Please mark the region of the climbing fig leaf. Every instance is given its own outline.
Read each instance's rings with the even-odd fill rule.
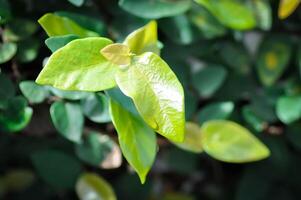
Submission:
[[[147,124],[157,132],[169,139],[175,142],[181,142],[184,138],[184,93],[181,85],[176,76],[166,63],[156,54],[149,52],[133,58],[131,65],[125,70],[119,70],[116,74],[116,81],[119,87],[124,94],[132,98],[138,111]]]
[[[119,143],[123,154],[129,163],[139,175],[142,184],[145,182],[145,178],[153,163],[155,158],[157,145],[156,144],[156,138],[155,134],[151,128],[147,126],[141,118],[132,114],[115,101],[111,99],[110,102],[110,110],[112,121],[117,131]]]
[[[246,129],[240,125],[234,122],[223,120],[215,120],[206,122],[201,128],[202,134],[202,142],[204,150],[208,154],[216,159],[226,162],[235,163],[239,163],[250,162],[260,160],[265,158],[269,156],[270,152],[268,148],[261,142],[251,133]]]
[[[127,45],[115,43],[116,44],[111,44],[105,47],[101,50],[101,54],[108,60],[114,64],[119,65],[129,65],[131,60],[130,50],[128,46]]]
[[[160,49],[158,45],[157,26],[157,25],[156,21],[152,21],[150,22],[144,26],[134,31],[126,37],[125,41],[122,43],[129,47],[132,53],[139,55],[145,52],[152,52],[158,54],[160,53]]]
[[[293,13],[296,8],[297,8],[301,1],[299,0],[281,0],[280,3],[278,10],[278,15],[280,19],[284,19],[286,18]]]
[[[50,85],[57,88],[65,90],[95,91],[99,91],[111,88],[116,85],[114,78],[114,75],[118,67],[108,61],[100,54],[100,50],[106,46],[112,43],[109,39],[98,37],[87,38],[74,40],[69,43],[52,54],[47,63],[39,75],[36,81],[39,84],[46,85]]]
[[[98,34],[92,31],[87,30],[83,28],[76,23],[72,20],[66,17],[62,17],[51,13],[48,13],[44,15],[38,20],[39,23],[43,28],[46,32],[48,36],[60,36],[69,34],[73,34],[77,35],[81,37],[87,37],[98,36]]]

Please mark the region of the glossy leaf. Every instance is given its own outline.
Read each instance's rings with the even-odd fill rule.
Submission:
[[[158,47],[157,25],[156,21],[152,21],[150,22],[144,26],[134,31],[127,36],[123,43],[129,47],[132,53],[139,55],[145,52],[152,52],[158,54],[160,53],[160,49]]]
[[[72,35],[55,36],[49,38],[45,40],[45,43],[48,48],[53,52],[54,52],[60,48],[66,45],[73,40],[78,39],[79,39],[79,36],[71,34]]]
[[[116,44],[111,44],[105,47],[100,51],[103,56],[108,60],[114,64],[123,66],[124,65],[129,65],[131,61],[131,55],[129,47],[127,45],[115,43]]]
[[[252,162],[253,161],[261,160],[268,157],[270,153],[269,149],[261,142],[251,133],[245,128],[235,122],[219,120],[215,121],[210,121],[204,124],[201,129],[202,133],[202,142],[204,151],[214,158],[225,162],[236,163]]]
[[[82,134],[84,122],[84,118],[80,107],[78,104],[72,103],[56,102],[51,105],[50,112],[51,118],[54,125],[58,132],[64,137],[73,142],[80,143],[82,139]]]
[[[146,176],[150,169],[153,163],[155,158],[157,145],[156,142],[156,136],[152,129],[146,125],[142,119],[138,116],[136,116],[126,110],[118,103],[111,99],[110,102],[110,111],[113,123],[117,131],[119,143],[123,154],[126,159],[138,174],[140,179],[141,183],[145,183]]]
[[[227,75],[227,71],[221,66],[217,65],[208,65],[208,66],[202,69],[198,72],[193,75],[192,79],[193,85],[197,90],[199,94],[200,95],[204,97],[209,97],[213,95],[221,86],[225,80]]]
[[[76,180],[79,175],[81,171],[81,166],[79,162],[71,156],[62,152],[55,150],[48,149],[44,150],[40,150],[35,152],[31,155],[31,159],[34,166],[38,174],[44,181],[50,185],[55,188],[61,189],[66,188],[70,189],[74,187]]]
[[[49,95],[49,93],[45,87],[38,85],[33,81],[22,81],[19,85],[21,91],[23,95],[27,98],[30,103],[40,103],[44,101]]]
[[[231,102],[219,102],[217,103],[213,103],[206,106],[201,109],[198,115],[198,120],[200,124],[202,124],[208,121],[213,120],[226,119],[230,116],[234,109],[234,104]]]
[[[293,13],[296,8],[297,8],[300,3],[300,0],[280,0],[280,4],[278,10],[278,15],[280,19],[284,19],[286,18]]]
[[[67,90],[94,91],[99,91],[111,88],[116,85],[114,78],[114,75],[118,67],[112,64],[108,61],[100,54],[100,50],[106,46],[112,43],[109,39],[98,37],[90,37],[92,38],[79,39],[72,41],[52,54],[47,63],[39,75],[36,81],[38,84],[47,85],[51,85],[57,88]]]
[[[283,96],[279,98],[276,105],[276,112],[278,117],[283,123],[288,124],[289,124],[301,118],[301,96]]]
[[[260,47],[257,58],[256,63],[257,72],[261,81],[263,85],[268,86],[273,85],[275,81],[277,81],[285,70],[288,65],[291,56],[292,50],[290,42],[287,38],[280,36],[270,36],[264,39]]]
[[[238,0],[195,0],[196,2],[200,4],[206,8],[223,24],[233,29],[242,30],[250,29],[256,26],[256,20],[253,14],[251,9],[244,3]]]
[[[82,200],[115,200],[117,199],[113,190],[112,186],[104,179],[96,174],[92,173],[85,173],[81,175],[77,181],[75,189],[79,199]]]
[[[86,98],[81,101],[81,105],[84,115],[88,117],[91,121],[95,122],[100,123],[110,122],[111,120],[109,112],[109,103],[108,98],[104,95],[100,93],[96,94],[91,94]]]
[[[73,21],[66,17],[62,17],[51,13],[47,13],[38,20],[39,23],[43,28],[46,32],[48,36],[60,36],[69,34],[73,34],[77,35],[81,37],[91,37],[98,36],[98,34],[94,32],[87,30],[83,28]]]
[[[201,130],[198,124],[196,124],[192,122],[186,122],[185,127],[185,137],[183,142],[179,143],[173,143],[177,146],[182,149],[196,153],[201,153],[203,150],[201,139]]]
[[[74,5],[79,7],[83,5],[85,1],[86,0],[67,0]]]
[[[157,55],[149,52],[133,58],[132,63],[126,70],[121,71],[121,70],[116,73],[116,81],[119,87],[124,94],[132,98],[138,111],[149,126],[153,128],[157,132],[169,139],[176,142],[181,142],[184,138],[184,125],[185,121],[184,106],[184,94],[182,86],[175,75],[166,63]]]
[[[0,42],[0,64],[4,63],[12,59],[15,54],[16,54],[17,50],[17,45],[14,43],[5,43],[1,44]]]
[[[177,15],[183,13],[189,9],[191,5],[191,1],[189,0],[168,1],[160,0],[147,0],[143,1],[137,0],[119,0],[119,4],[121,8],[130,13],[139,17],[152,19],[156,19],[164,17],[168,17]]]

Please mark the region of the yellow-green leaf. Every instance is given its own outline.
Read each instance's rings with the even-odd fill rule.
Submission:
[[[160,50],[158,46],[157,25],[156,21],[152,21],[150,22],[144,26],[136,30],[127,36],[123,44],[127,45],[130,49],[132,53],[134,53],[138,55],[143,53],[146,52],[152,52],[158,54],[160,53]]]
[[[284,19],[286,18],[293,13],[296,8],[297,8],[301,1],[299,0],[281,0],[279,6],[278,11],[278,15],[280,19]]]
[[[208,154],[216,159],[226,162],[235,163],[239,163],[250,162],[260,160],[266,158],[270,155],[269,149],[250,132],[245,128],[238,124],[234,122],[223,120],[215,120],[206,122],[201,128],[202,134],[202,142],[204,150]]]
[[[108,60],[114,64],[119,65],[129,65],[131,61],[131,56],[129,47],[127,45],[115,43],[116,44],[111,44],[105,47],[101,50],[101,54]]]
[[[39,75],[36,81],[39,84],[46,85],[50,85],[57,88],[65,90],[95,91],[99,91],[111,88],[116,85],[114,78],[114,74],[119,67],[106,60],[100,53],[100,50],[113,42],[108,39],[100,37],[91,37],[87,38],[74,40],[69,43],[52,54],[47,63]]]
[[[150,52],[148,52],[138,56],[133,57],[132,63],[127,70],[119,70],[116,74],[116,81],[119,87],[124,94],[132,98],[138,111],[149,126],[153,128],[157,132],[169,139],[175,142],[181,142],[184,138],[184,94],[182,86],[173,72],[165,62],[157,55]]]

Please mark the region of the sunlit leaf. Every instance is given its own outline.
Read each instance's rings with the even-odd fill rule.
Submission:
[[[284,19],[286,18],[293,13],[300,3],[301,1],[299,0],[280,0],[280,4],[278,10],[278,15],[280,19]]]
[[[131,62],[131,53],[129,48],[127,45],[115,43],[116,44],[111,44],[105,47],[100,51],[103,56],[108,60],[114,64],[119,65],[129,65]]]

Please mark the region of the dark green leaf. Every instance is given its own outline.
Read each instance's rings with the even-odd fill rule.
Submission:
[[[34,81],[22,81],[19,85],[20,89],[23,94],[28,100],[31,103],[40,103],[44,101],[49,95],[49,93],[45,87],[37,85]]]
[[[7,22],[11,17],[11,12],[10,5],[7,0],[0,0],[0,24],[3,24]]]
[[[18,48],[17,52],[16,57],[17,58],[19,62],[24,63],[30,62],[34,60],[37,57],[40,45],[39,46],[39,41],[34,39],[26,39],[28,40],[24,40],[18,43]]]
[[[220,102],[218,103],[213,103],[206,106],[202,108],[198,115],[198,120],[200,124],[202,124],[206,122],[211,120],[226,119],[230,116],[234,109],[234,104],[231,102]]]

